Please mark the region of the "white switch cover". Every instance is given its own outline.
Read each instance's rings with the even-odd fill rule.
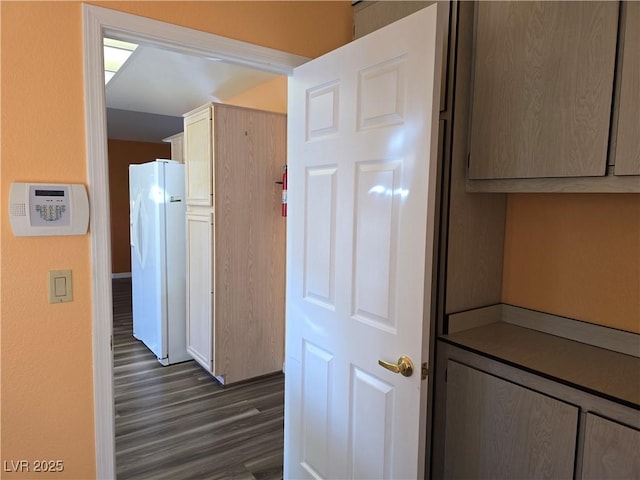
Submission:
[[[72,289],[71,270],[54,270],[49,272],[49,302],[52,303],[68,302],[72,301]]]

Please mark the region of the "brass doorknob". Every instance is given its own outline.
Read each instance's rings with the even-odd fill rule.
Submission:
[[[405,377],[409,377],[412,375],[414,368],[413,363],[409,357],[402,355],[398,360],[396,364],[380,360],[378,362],[379,365],[395,373],[399,373]]]

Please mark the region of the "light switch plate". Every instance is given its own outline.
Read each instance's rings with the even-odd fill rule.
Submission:
[[[72,281],[71,270],[54,270],[49,272],[49,303],[55,303],[68,302],[72,301]]]

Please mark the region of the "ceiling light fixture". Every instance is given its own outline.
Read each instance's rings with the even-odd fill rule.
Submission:
[[[109,82],[120,68],[121,68],[138,46],[137,44],[106,38],[103,39],[104,52],[105,85]]]

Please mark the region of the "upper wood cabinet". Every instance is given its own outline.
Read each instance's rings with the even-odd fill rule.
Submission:
[[[616,52],[619,6],[617,2],[477,2],[476,27],[469,166],[469,179],[510,179],[560,177],[603,176],[606,171]]]
[[[184,157],[189,160],[185,162],[186,206],[212,206],[213,198],[213,119],[214,109],[212,105],[206,105],[186,114],[184,120]]]
[[[184,163],[184,134],[182,131],[171,136],[164,138],[163,141],[171,144],[171,159],[180,163]]]
[[[626,2],[624,6],[626,10],[624,32],[624,41],[621,70],[620,102],[618,122],[615,162],[615,175],[640,175],[640,2]]]

